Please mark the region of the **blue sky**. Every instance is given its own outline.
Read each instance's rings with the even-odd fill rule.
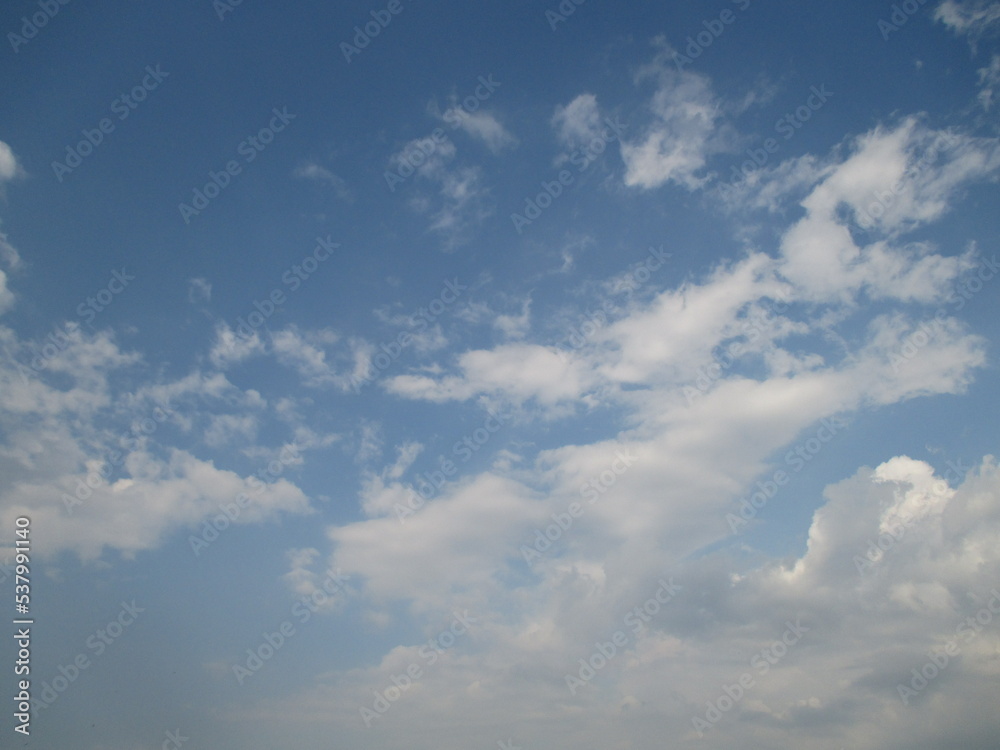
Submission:
[[[0,145],[0,526],[5,600],[13,614],[15,523],[31,518],[32,720],[26,737],[5,716],[3,746],[50,748],[617,748],[995,748],[1000,562],[1000,473],[997,468],[997,202],[1000,3],[976,0],[794,6],[747,0],[664,3],[292,3],[17,3],[5,8]],[[0,695],[14,704],[16,649],[7,644]]]

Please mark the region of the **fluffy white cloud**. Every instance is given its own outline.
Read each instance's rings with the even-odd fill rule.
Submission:
[[[541,746],[647,746],[668,725],[679,742],[722,748],[747,742],[784,747],[935,747],[924,735],[937,723],[985,750],[989,737],[961,735],[962,719],[982,711],[996,670],[989,639],[976,634],[947,673],[907,706],[896,687],[990,600],[1000,567],[1000,473],[991,457],[967,476],[939,477],[923,462],[900,455],[830,487],[810,526],[806,549],[783,558],[703,552],[726,541],[757,515],[735,500],[759,489],[777,502],[816,502],[796,488],[795,477],[829,441],[849,439],[851,413],[922,396],[963,392],[986,361],[984,341],[941,307],[975,260],[970,252],[944,253],[907,235],[944,216],[961,187],[995,174],[997,142],[935,131],[911,117],[892,128],[875,128],[828,159],[799,159],[763,173],[746,197],[748,206],[772,208],[792,200],[804,209],[778,236],[778,252],[749,251],[679,285],[621,301],[606,287],[606,316],[569,348],[535,337],[461,353],[450,366],[391,377],[385,385],[392,394],[439,403],[487,398],[562,416],[582,406],[613,408],[621,418],[614,438],[570,441],[531,456],[505,452],[488,468],[448,483],[400,520],[393,511],[413,498],[409,469],[419,447],[403,442],[394,461],[369,475],[361,494],[366,519],[329,527],[329,564],[357,580],[357,596],[384,618],[401,601],[430,638],[456,607],[479,617],[476,627],[431,665],[422,658],[418,636],[387,651],[379,663],[325,676],[309,689],[265,710],[277,721],[327,721],[359,739],[366,730],[359,709],[413,662],[423,674],[377,723],[381,746],[401,748],[415,727],[432,731],[460,712],[466,718],[455,744],[474,744],[496,730],[497,715],[530,717],[537,706],[556,706],[563,721],[525,722]],[[703,108],[712,98],[695,76],[659,88],[661,124],[633,148],[671,136],[675,116],[705,136],[686,162],[662,156],[628,164],[632,184],[650,186],[672,180],[694,188],[718,122]],[[571,692],[565,679],[618,631],[626,641],[595,675]],[[753,683],[702,739],[694,723],[746,672]],[[591,122],[595,102],[580,100],[555,123],[567,140]],[[671,576],[682,591],[662,605],[654,599]],[[882,302],[878,310],[859,310],[861,292]],[[874,216],[869,204],[885,189],[891,196]]]
[[[22,342],[12,330],[0,327],[3,355],[0,360],[0,429],[0,522],[12,528],[16,516],[31,516],[47,558],[69,550],[86,560],[97,558],[110,549],[129,555],[159,546],[170,534],[196,526],[237,503],[241,493],[250,498],[233,523],[261,522],[281,513],[311,513],[308,497],[285,477],[268,483],[219,467],[176,445],[176,441],[191,442],[185,435],[198,431],[209,446],[222,447],[236,440],[251,444],[259,422],[255,413],[267,405],[256,390],[239,390],[220,373],[207,375],[197,372],[165,384],[149,380],[134,389],[123,388],[124,374],[137,374],[143,364],[139,353],[122,351],[108,331],[87,334],[73,322],[58,326],[41,342]],[[301,456],[281,464],[301,463]]]
[[[0,141],[0,185],[13,179],[22,172],[15,155],[7,143]]]
[[[697,73],[672,70],[664,64],[648,69],[645,75],[656,79],[657,88],[648,106],[652,119],[642,136],[622,142],[621,152],[626,168],[624,181],[627,186],[651,189],[672,182],[689,190],[700,188],[710,180],[704,169],[709,156],[725,149],[725,141],[720,138],[719,124],[722,116],[721,104],[714,95],[708,78]]]
[[[356,526],[337,530],[338,562],[355,563],[367,553],[366,582],[382,596],[411,597],[414,587],[441,592],[440,601],[421,600],[432,607],[422,636],[388,651],[379,663],[323,676],[314,685],[285,700],[254,706],[279,725],[318,722],[357,742],[377,731],[381,747],[402,748],[414,731],[432,732],[449,725],[455,746],[472,746],[486,738],[532,737],[531,746],[572,747],[583,742],[619,747],[646,747],[656,738],[723,749],[751,740],[779,747],[935,748],[951,736],[978,750],[991,747],[997,723],[983,718],[998,671],[993,647],[1000,624],[1000,471],[991,457],[966,475],[946,480],[922,462],[901,455],[827,488],[825,504],[815,512],[805,552],[794,560],[753,563],[734,576],[732,562],[712,556],[680,561],[694,545],[675,533],[631,576],[622,565],[628,558],[648,554],[647,548],[608,556],[602,565],[562,559],[542,572],[543,580],[511,589],[500,586],[485,560],[504,555],[508,510],[523,516],[508,488],[494,479],[462,489],[434,519],[417,516],[402,527],[386,519],[366,532]],[[413,663],[421,676],[366,727],[361,711]],[[470,627],[440,651],[422,646],[445,631],[450,618],[467,610]],[[939,675],[908,695],[913,673],[949,648],[951,655]],[[562,706],[560,717],[535,721],[537,706]],[[429,549],[457,549],[447,567]],[[582,659],[598,666],[582,674]],[[462,727],[454,728],[454,713],[464,716]],[[497,716],[518,718],[498,727]],[[567,675],[580,681],[570,691]]]

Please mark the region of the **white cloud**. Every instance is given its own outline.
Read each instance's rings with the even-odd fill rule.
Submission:
[[[265,349],[264,342],[257,330],[251,329],[234,331],[226,322],[218,323],[215,331],[216,339],[209,354],[209,358],[214,367],[225,369],[233,364],[264,353]]]
[[[258,427],[258,419],[252,415],[243,415],[223,414],[221,415],[212,415],[208,426],[204,434],[205,443],[214,448],[225,447],[237,441],[251,441],[255,438]]]
[[[603,126],[600,112],[595,95],[588,93],[579,95],[565,106],[558,106],[552,118],[551,123],[556,130],[561,145],[568,149],[575,149],[588,144],[596,137],[600,135]]]
[[[418,398],[438,402],[453,400],[465,400],[477,394],[498,392],[518,402],[535,399],[541,404],[551,406],[559,402],[578,398],[586,388],[587,377],[577,364],[564,358],[552,348],[529,344],[512,343],[502,345],[492,350],[481,350],[466,352],[459,357],[458,366],[463,375],[437,379],[426,376],[404,375],[394,376],[385,385],[390,392],[410,398]]]
[[[0,185],[13,179],[23,172],[11,148],[7,143],[0,141]]]
[[[977,139],[928,129],[910,117],[893,129],[878,128],[855,141],[850,156],[822,173],[822,178],[801,202],[807,214],[785,233],[781,242],[783,261],[780,272],[812,299],[828,299],[866,288],[871,296],[930,302],[941,299],[955,277],[973,263],[969,257],[945,257],[931,253],[925,245],[896,246],[893,241],[901,234],[941,217],[948,209],[954,195],[965,183],[994,174],[1000,165],[1000,143],[995,139]],[[887,237],[863,246],[858,244],[842,211],[845,206],[859,226]]]
[[[819,750],[833,746],[936,749],[944,737],[960,737],[964,746],[985,750],[993,743],[996,721],[979,731],[997,674],[994,631],[1000,623],[1000,594],[995,593],[1000,564],[1000,471],[990,457],[964,479],[947,482],[924,463],[901,455],[827,488],[826,503],[815,512],[804,555],[787,561],[766,559],[732,574],[733,561],[709,555],[678,562],[697,540],[683,541],[683,528],[661,538],[653,553],[631,532],[592,556],[606,562],[588,566],[577,553],[560,558],[512,591],[499,585],[489,560],[502,560],[524,517],[540,516],[512,487],[486,475],[437,507],[432,505],[403,525],[387,519],[342,527],[334,532],[335,560],[361,572],[372,600],[407,599],[419,589],[428,638],[456,607],[475,617],[468,635],[429,664],[416,643],[392,648],[378,663],[330,674],[286,699],[253,707],[278,723],[325,722],[350,738],[367,736],[359,710],[411,663],[421,666],[421,676],[386,715],[374,720],[384,748],[403,748],[414,731],[431,731],[461,712],[464,724],[450,735],[460,747],[497,734],[496,715],[528,717],[519,732],[531,732],[532,746],[571,747],[583,743],[620,747],[647,747],[649,726],[670,726],[672,737],[713,749],[737,746],[750,735],[776,746]],[[901,701],[898,687],[951,640],[961,652],[908,706]],[[573,696],[564,680],[618,631],[626,641]],[[691,723],[746,673],[754,679],[744,693],[701,738]],[[635,612],[662,590],[660,580],[680,586],[672,601],[651,608],[644,628]],[[539,705],[563,705],[562,719],[531,720]],[[635,492],[632,487],[601,503],[621,502]],[[629,515],[605,513],[592,527]],[[985,626],[974,623],[977,612],[991,619]],[[774,647],[787,632],[793,645]],[[432,550],[450,550],[446,562]],[[669,493],[672,504],[684,494]]]
[[[310,513],[308,498],[286,478],[266,485],[202,459],[174,442],[199,428],[207,443],[219,447],[234,440],[249,441],[255,436],[258,410],[267,405],[257,391],[236,389],[220,372],[207,376],[196,371],[178,380],[163,383],[147,378],[135,389],[123,389],[122,383],[141,375],[143,362],[139,353],[121,351],[109,331],[88,334],[72,322],[58,326],[41,342],[23,342],[9,329],[0,327],[0,382],[0,433],[0,521],[6,525],[25,513],[45,531],[45,557],[71,550],[84,559],[94,559],[110,548],[129,555],[161,545],[169,534],[190,528],[221,512],[220,506],[233,504],[240,493],[248,494],[250,502],[234,523],[260,522],[281,512]],[[235,406],[245,410],[238,414],[217,412]]]
[[[193,303],[199,302],[206,303],[211,301],[212,285],[208,280],[202,277],[197,277],[188,280],[188,300]]]
[[[303,179],[307,179],[326,184],[332,187],[338,198],[348,201],[353,200],[353,195],[346,181],[326,168],[313,162],[308,162],[298,167],[293,173],[293,176]]]
[[[515,315],[507,314],[499,314],[495,316],[493,324],[495,328],[507,339],[521,339],[528,333],[531,323],[531,299],[528,298],[522,301],[520,313]]]
[[[430,214],[430,229],[441,233],[445,238],[445,250],[452,250],[463,241],[470,227],[492,214],[493,208],[488,200],[489,192],[482,184],[481,170],[475,166],[452,166],[457,151],[452,141],[446,138],[439,141],[431,137],[412,140],[389,160],[399,174],[409,174],[412,170],[420,177],[436,185],[440,200],[436,202],[425,196],[419,196],[410,201],[411,206],[421,213]]]
[[[482,140],[493,154],[497,154],[505,149],[516,147],[519,140],[506,130],[493,114],[483,111],[468,113],[461,107],[452,107],[442,116],[445,121],[454,121],[458,127],[472,137]]]
[[[7,287],[7,274],[0,268],[0,316],[13,307],[16,299],[14,293]]]
[[[946,0],[937,7],[934,13],[935,20],[942,22],[956,34],[968,36],[971,44],[975,47],[976,42],[1000,22],[1000,3],[989,0]]]
[[[672,182],[690,191],[704,186],[711,177],[704,171],[709,156],[725,149],[719,126],[722,114],[721,104],[715,98],[708,77],[692,72],[679,72],[659,64],[645,74],[657,80],[657,88],[649,105],[652,120],[641,137],[622,142],[621,151],[626,167],[624,182],[627,186],[653,189]]]
[[[990,65],[978,70],[980,91],[978,97],[981,104],[986,111],[990,110],[994,102],[994,95],[998,87],[1000,87],[1000,55],[993,55]]]

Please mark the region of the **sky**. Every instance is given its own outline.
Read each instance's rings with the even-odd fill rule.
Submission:
[[[13,0],[0,22],[0,528],[0,589],[11,630],[1,656],[2,747],[94,749],[625,750],[752,747],[779,750],[994,749],[1000,730],[995,694],[1000,671],[999,264],[1000,2],[981,0],[816,3],[564,0],[487,2],[190,0],[178,3]]]

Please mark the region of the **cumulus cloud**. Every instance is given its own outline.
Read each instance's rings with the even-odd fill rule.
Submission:
[[[627,186],[652,189],[671,182],[691,191],[702,187],[711,179],[705,168],[709,156],[726,149],[719,127],[723,115],[722,106],[713,93],[709,78],[698,73],[672,70],[663,63],[646,70],[643,77],[653,78],[657,86],[648,107],[650,122],[641,135],[621,143],[621,152],[626,168],[624,181]]]
[[[159,383],[147,380],[134,389],[122,388],[123,373],[137,374],[143,363],[140,354],[121,350],[110,332],[85,333],[76,323],[64,323],[40,341],[23,341],[12,330],[0,327],[3,355],[0,359],[0,424],[4,437],[0,444],[0,521],[12,527],[15,517],[29,514],[44,541],[40,546],[49,558],[68,550],[89,561],[112,549],[128,555],[160,546],[170,534],[196,527],[244,494],[251,499],[234,523],[261,522],[281,513],[310,513],[309,498],[288,479],[274,476],[269,483],[219,466],[175,444],[191,432],[200,431],[207,445],[218,448],[237,442],[252,446],[258,424],[254,412],[267,405],[256,391],[238,389],[222,375],[194,372],[178,380]]]
[[[621,567],[632,555],[611,553],[602,565],[563,557],[541,571],[543,582],[512,590],[499,586],[485,560],[504,557],[504,538],[517,519],[531,514],[530,502],[509,485],[485,478],[452,496],[444,507],[403,527],[386,520],[337,530],[338,561],[363,570],[369,586],[381,596],[410,597],[415,588],[440,596],[421,600],[432,609],[423,638],[434,638],[455,602],[474,619],[468,632],[431,662],[419,639],[390,650],[378,663],[328,675],[288,699],[255,706],[275,722],[325,722],[352,738],[369,732],[359,710],[410,664],[419,665],[422,675],[386,715],[370,719],[388,747],[404,747],[406,732],[451,726],[456,710],[466,717],[454,740],[468,746],[484,736],[514,734],[496,727],[496,716],[526,717],[539,705],[563,705],[566,722],[526,723],[534,744],[565,748],[586,741],[614,746],[646,746],[646,725],[668,726],[675,741],[725,749],[748,739],[786,747],[935,748],[947,737],[961,737],[964,746],[987,750],[997,725],[982,718],[996,674],[994,643],[1000,620],[1000,543],[1000,472],[992,457],[949,481],[923,462],[901,455],[830,486],[809,530],[806,552],[792,559],[746,564],[713,556],[681,561],[697,542],[674,532],[642,573],[624,576]],[[907,695],[914,673],[948,647],[952,654],[939,676]],[[431,549],[454,549],[446,565]]]
[[[919,459],[892,454],[828,487],[821,502],[795,483],[800,470],[831,441],[850,439],[852,414],[925,396],[964,392],[986,363],[985,341],[952,315],[949,299],[980,258],[961,248],[938,249],[912,235],[945,215],[964,185],[992,177],[997,166],[997,142],[929,128],[917,117],[858,136],[826,159],[797,160],[763,173],[752,194],[768,196],[750,209],[797,203],[802,210],[777,233],[776,253],[751,250],[671,287],[664,281],[648,293],[614,301],[614,286],[602,286],[604,318],[568,347],[557,346],[565,334],[536,334],[461,353],[441,365],[395,376],[384,383],[390,394],[440,404],[488,402],[528,406],[517,418],[565,416],[600,407],[619,416],[613,437],[575,436],[534,451],[514,443],[491,464],[448,483],[399,522],[392,511],[413,496],[406,472],[422,446],[404,441],[384,469],[371,472],[360,496],[365,519],[328,526],[328,564],[353,576],[361,600],[385,616],[400,602],[429,637],[454,608],[482,614],[467,638],[439,658],[384,720],[378,719],[385,747],[403,747],[405,729],[442,727],[459,710],[467,720],[456,741],[473,744],[496,727],[496,715],[526,716],[538,706],[559,706],[567,721],[531,727],[538,744],[564,748],[578,743],[628,747],[648,744],[647,726],[672,726],[678,742],[728,748],[747,741],[787,747],[929,747],[951,731],[985,750],[991,740],[985,731],[963,732],[963,721],[983,710],[996,671],[989,638],[971,637],[948,674],[907,704],[897,688],[989,600],[1000,568],[1000,472],[991,456],[961,475],[941,476]],[[417,637],[386,651],[380,662],[333,674],[268,710],[276,720],[332,722],[352,735],[366,730],[358,709],[420,654]],[[663,113],[688,101],[705,139],[686,161],[659,154],[644,163],[626,161],[634,185],[701,184],[707,144],[715,129],[704,84],[688,78],[660,88]],[[740,549],[731,537],[761,520],[747,498],[766,491],[765,502],[816,505],[804,549],[776,557]],[[695,723],[746,673],[753,683],[707,730]],[[554,123],[568,140],[590,120],[591,103],[584,99]],[[621,631],[621,646],[585,679],[580,664]],[[633,146],[670,138],[672,113]],[[681,591],[661,605],[656,594],[675,582]],[[881,302],[878,308],[859,308],[861,293]],[[887,189],[881,212],[870,206]]]

